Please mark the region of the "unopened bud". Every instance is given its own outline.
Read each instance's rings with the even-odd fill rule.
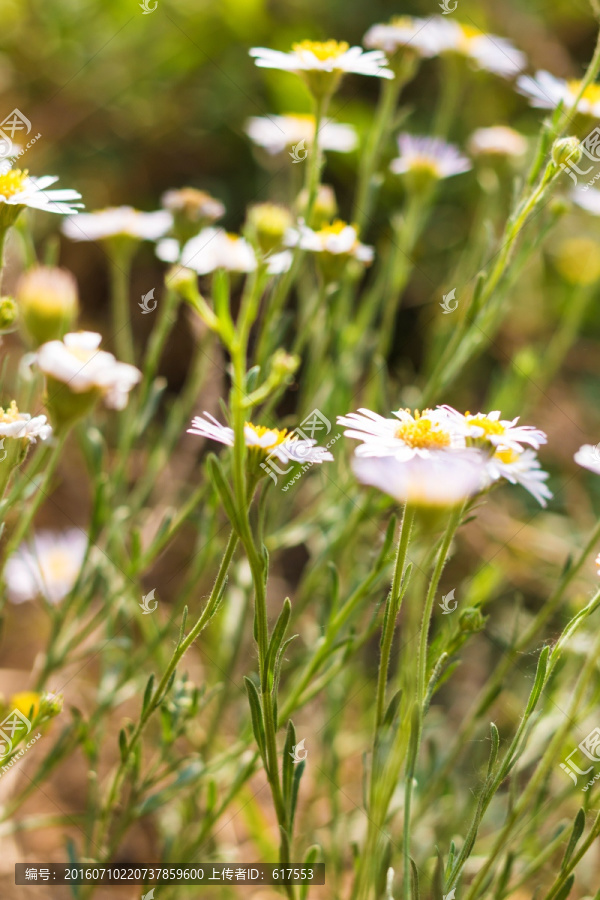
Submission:
[[[570,163],[576,164],[580,161],[582,154],[579,141],[574,135],[556,140],[552,147],[552,159],[557,166],[566,165]]]
[[[17,285],[16,298],[25,329],[33,339],[37,346],[49,341],[62,338],[72,325],[78,313],[79,306],[77,284],[73,275],[66,270],[57,268],[40,266],[31,269],[22,276]]]

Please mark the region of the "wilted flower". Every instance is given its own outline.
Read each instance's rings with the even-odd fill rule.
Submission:
[[[77,315],[79,305],[77,283],[73,275],[67,270],[52,267],[38,266],[29,270],[21,276],[16,289],[16,295],[25,328],[33,338],[37,345],[62,336],[73,323]]]
[[[344,74],[353,73],[386,78],[394,78],[393,72],[386,68],[387,61],[383,53],[377,50],[366,52],[357,46],[351,47],[345,42],[330,40],[324,42],[304,41],[293,44],[291,52],[287,53],[266,48],[251,48],[250,53],[258,67],[279,69],[303,75],[310,89],[315,96],[329,95],[336,90]]]
[[[40,595],[52,604],[57,604],[71,591],[77,579],[84,557],[87,545],[87,536],[80,530],[75,528],[63,533],[48,531],[41,531],[34,535],[31,541],[22,544],[6,563],[5,576],[9,599],[16,604],[35,599]]]
[[[77,219],[66,219],[61,229],[67,237],[75,241],[95,241],[123,237],[138,240],[156,241],[170,230],[174,220],[170,212],[163,210],[152,212],[141,212],[127,206],[108,208],[79,215]]]
[[[292,146],[304,140],[307,151],[314,140],[315,132],[315,115],[287,114],[264,117],[253,117],[248,120],[245,130],[252,141],[272,155],[280,153]],[[351,152],[356,146],[358,141],[355,129],[350,125],[337,123],[326,118],[321,121],[319,128],[318,141],[320,149],[341,152]]]
[[[140,371],[130,364],[118,362],[112,354],[98,349],[101,341],[101,335],[93,332],[67,333],[62,341],[56,340],[42,345],[37,354],[37,365],[47,378],[47,405],[58,422],[64,423],[84,415],[99,398],[103,398],[107,407],[120,410],[126,407],[129,393],[142,377]]]
[[[72,202],[81,199],[81,195],[77,191],[70,189],[62,189],[46,190],[58,181],[58,176],[52,176],[30,177],[27,170],[12,169],[0,175],[0,227],[5,228],[13,224],[24,207],[65,215],[75,215],[82,204]]]
[[[525,137],[517,131],[507,126],[495,126],[491,127],[476,129],[468,140],[467,149],[472,156],[481,157],[521,157],[526,153],[528,145]]]
[[[397,174],[410,176],[410,183],[416,188],[424,187],[437,180],[463,173],[472,168],[471,162],[465,157],[461,155],[458,148],[438,138],[422,136],[415,136],[404,133],[398,136],[398,142],[399,156],[391,161],[390,166],[391,171]]]
[[[536,72],[535,76],[521,75],[517,81],[517,88],[521,94],[528,98],[532,106],[545,109],[554,109],[562,102],[565,109],[569,110],[573,109],[582,84],[580,80],[566,80],[559,78],[544,70]],[[576,106],[576,111],[585,115],[596,118],[600,118],[600,84],[591,84],[586,87]]]

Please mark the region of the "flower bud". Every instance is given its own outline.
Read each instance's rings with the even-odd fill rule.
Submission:
[[[330,185],[320,184],[310,219],[307,223],[313,230],[318,230],[332,221],[337,214],[338,210],[338,206],[333,188]],[[308,196],[306,190],[302,190],[298,196],[295,204],[298,213],[302,214],[306,207]]]
[[[14,324],[18,316],[18,308],[13,298],[8,296],[0,297],[0,333],[9,331]]]
[[[300,357],[296,355],[292,355],[281,349],[277,349],[274,353],[271,364],[271,370],[278,379],[282,380],[288,376],[294,374],[298,369],[300,362]]]
[[[557,166],[567,165],[569,163],[577,164],[580,161],[582,154],[579,140],[574,136],[570,136],[555,141],[552,147],[552,159]]]
[[[170,190],[164,193],[161,199],[162,206],[172,214],[174,222],[173,231],[178,239],[182,244],[194,236],[203,228],[222,218],[226,210],[222,202],[212,197],[209,193],[190,187]]]
[[[282,246],[284,235],[294,222],[292,216],[287,208],[271,203],[261,203],[250,207],[248,211],[247,222],[251,237],[255,240],[265,256]]]
[[[17,285],[16,297],[23,324],[36,346],[54,339],[61,338],[69,329],[77,316],[79,307],[77,285],[74,277],[68,270],[40,266],[30,270],[21,277]]]
[[[473,633],[480,632],[485,626],[487,617],[483,616],[479,608],[471,607],[461,611],[459,618],[459,626],[461,631],[465,633]]]

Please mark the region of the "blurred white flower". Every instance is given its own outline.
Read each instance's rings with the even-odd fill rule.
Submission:
[[[429,175],[437,180],[463,173],[472,168],[470,160],[460,154],[458,148],[438,138],[423,136],[417,136],[403,133],[398,136],[399,156],[390,162],[390,170],[396,174],[412,173]]]
[[[524,487],[544,508],[547,504],[547,500],[552,498],[553,494],[545,483],[549,473],[542,470],[536,454],[533,450],[527,449],[520,452],[510,447],[499,447],[487,464],[487,471],[492,481],[503,478],[513,484],[518,484]]]
[[[93,332],[67,333],[62,341],[54,340],[42,345],[37,352],[37,364],[41,371],[47,376],[65,384],[71,392],[77,394],[98,391],[103,398],[107,407],[121,410],[127,406],[129,392],[141,380],[141,373],[135,366],[117,361],[113,354],[98,349],[101,341],[101,335]]]
[[[325,226],[319,230],[314,230],[305,225],[300,225],[298,229],[291,229],[286,233],[285,242],[290,246],[298,246],[304,250],[317,253],[326,253],[338,256],[350,256],[366,264],[372,263],[374,252],[372,247],[362,244],[358,239],[357,229],[340,220],[336,220],[330,225]]]
[[[252,141],[273,156],[302,141],[309,145],[313,143],[315,131],[315,119],[313,115],[289,114],[250,118],[246,124],[245,131]],[[355,129],[350,125],[337,123],[325,118],[320,124],[318,140],[320,148],[327,151],[350,152],[356,147],[358,140]]]
[[[414,415],[407,410],[399,410],[392,413],[395,418],[387,418],[362,407],[358,412],[338,417],[336,423],[346,427],[345,436],[363,442],[356,449],[355,454],[360,457],[392,457],[402,462],[410,460],[416,457],[428,458],[436,454],[465,449],[466,443],[463,434],[450,423],[444,414],[434,410],[416,411]]]
[[[67,237],[75,241],[95,241],[118,237],[126,237],[142,240],[156,241],[171,229],[173,222],[172,214],[166,210],[160,210],[153,212],[142,212],[127,206],[108,208],[89,213],[80,214],[76,219],[68,219],[63,223],[62,230]]]
[[[600,446],[586,444],[581,446],[574,456],[575,461],[581,466],[597,474],[600,474]]]
[[[471,440],[488,442],[495,447],[511,448],[520,453],[524,450],[523,443],[537,449],[543,444],[547,443],[547,437],[544,432],[531,426],[518,426],[519,416],[511,420],[500,420],[501,413],[497,410],[486,414],[480,413],[475,414],[467,413],[463,414],[448,405],[443,405],[436,408],[441,412],[446,415],[455,429]]]
[[[266,456],[278,458],[283,464],[292,461],[320,463],[333,460],[332,454],[324,448],[316,446],[317,442],[312,439],[302,439],[284,429],[273,429],[262,426],[257,426],[247,422],[244,428],[245,445],[248,449],[259,451]],[[215,418],[205,411],[204,417],[195,417],[192,421],[192,427],[187,429],[188,433],[204,437],[229,446],[234,446],[234,433],[233,429],[218,422]]]
[[[600,190],[591,187],[584,190],[581,188],[575,188],[571,191],[570,196],[573,202],[581,208],[594,215],[600,215]]]
[[[428,26],[432,20],[407,16],[399,16],[394,18],[387,24],[374,24],[366,33],[363,39],[364,45],[370,49],[378,49],[391,56],[400,50],[407,52],[412,52],[423,57],[430,57],[436,55],[436,46],[429,36]]]
[[[559,78],[544,70],[536,72],[535,76],[521,75],[517,81],[517,88],[520,93],[528,98],[533,107],[548,109],[555,109],[561,101],[567,110],[573,109],[582,84],[580,80],[566,80]],[[585,90],[576,107],[577,112],[600,119],[600,84],[591,84]]]
[[[474,156],[491,156],[520,157],[526,153],[528,145],[526,138],[517,131],[507,126],[494,126],[492,127],[476,129],[469,138],[467,146],[469,153]]]
[[[341,74],[352,73],[388,78],[394,78],[393,72],[386,68],[387,61],[383,53],[377,50],[366,52],[357,46],[351,47],[345,42],[330,40],[323,42],[304,41],[293,44],[292,51],[287,53],[262,47],[253,48],[249,51],[258,67],[279,69],[296,73],[309,72]]]
[[[237,235],[228,233],[222,229],[209,227],[202,230],[199,234],[192,238],[181,248],[177,240],[173,238],[165,238],[156,245],[156,255],[163,261],[169,263],[177,263],[196,272],[200,275],[205,275],[218,269],[246,273],[254,271],[258,265],[253,246],[245,239]],[[292,262],[289,252],[284,251],[266,258],[269,273],[274,275],[286,271]]]
[[[425,457],[420,455],[403,460],[391,456],[381,457],[367,457],[355,455],[352,460],[352,468],[358,480],[367,485],[377,488],[402,503],[431,507],[449,507],[456,506],[483,489],[488,481],[485,468],[485,457],[479,451],[435,452]]]
[[[9,598],[15,605],[42,596],[50,603],[57,604],[68,594],[76,582],[84,557],[87,544],[87,537],[80,529],[71,529],[62,533],[47,531],[41,531],[35,534],[30,542],[22,544],[6,563],[5,578]]]
[[[72,202],[81,199],[80,193],[71,189],[47,189],[58,181],[58,176],[29,177],[27,170],[12,169],[0,175],[0,215],[4,205],[14,207],[26,207],[64,215],[77,215],[78,208],[82,208],[83,204]]]
[[[45,441],[51,435],[52,429],[47,420],[45,414],[33,417],[27,413],[20,413],[14,400],[7,409],[0,408],[0,438],[15,438],[20,439],[25,438],[31,443],[35,443],[37,438]]]
[[[524,69],[527,63],[526,56],[505,38],[483,32],[472,26],[463,24],[454,19],[448,19],[436,16],[428,20],[427,31],[427,40],[438,56],[447,53],[454,53],[464,57],[474,64],[476,68],[488,71],[504,77],[514,76]]]

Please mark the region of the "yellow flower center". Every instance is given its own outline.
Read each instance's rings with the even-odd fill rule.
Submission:
[[[246,422],[245,427],[250,428],[259,439],[263,437],[268,432],[274,432],[276,435],[276,439],[271,443],[265,447],[259,448],[250,448],[253,449],[259,449],[268,450],[283,443],[287,437],[289,437],[287,429],[283,429],[281,430],[259,425],[255,425],[250,422]]]
[[[600,102],[600,84],[590,84],[584,91],[581,99],[589,101],[591,103],[595,103]],[[581,88],[581,80],[570,80],[567,84],[569,90],[573,98],[577,96]]]
[[[506,464],[512,464],[518,460],[519,455],[514,449],[508,448],[503,449],[499,450],[494,454],[494,458],[498,459],[502,462]]]
[[[468,413],[465,413],[465,416],[468,420],[469,424],[480,427],[484,430],[484,436],[502,434],[505,432],[505,428],[498,420],[492,420],[485,416],[472,416]]]
[[[394,16],[390,21],[390,25],[396,28],[412,28],[414,25],[414,20],[409,16]]]
[[[323,42],[316,42],[307,40],[292,44],[292,48],[294,52],[299,53],[310,52],[320,61],[338,58],[349,50],[349,44],[345,42],[339,42],[334,40],[330,40]]]
[[[469,25],[459,24],[461,31],[461,39],[457,48],[458,51],[468,53],[470,48],[468,47],[472,41],[482,36],[484,33],[475,27]]]
[[[9,198],[17,194],[23,190],[26,181],[28,177],[28,170],[22,170],[15,169],[9,171],[4,174],[0,174],[0,197]]]
[[[423,157],[415,157],[409,161],[410,170],[412,172],[429,176],[439,179],[440,173],[439,163],[431,158]]]
[[[28,717],[33,706],[33,717],[38,713],[41,696],[38,692],[24,691],[12,695],[9,702],[10,709],[18,709],[24,716]]]
[[[69,554],[62,549],[55,549],[43,559],[43,573],[48,576],[52,580],[62,580],[68,577],[73,571],[73,566]]]
[[[343,232],[343,230],[347,227],[347,223],[341,220],[337,219],[334,222],[326,226],[319,230],[319,234],[324,236],[333,235],[337,235]]]
[[[400,424],[395,433],[396,437],[406,443],[409,447],[417,449],[441,449],[450,445],[450,435],[441,429],[439,425],[426,418],[421,417],[420,413],[416,411],[413,421],[404,422]]]
[[[20,419],[20,414],[17,406],[15,401],[13,400],[10,405],[6,410],[0,407],[0,423],[6,424],[15,422]]]
[[[307,113],[287,113],[283,115],[284,118],[300,122],[301,123],[306,123],[310,124],[314,126],[315,118],[313,114]]]

